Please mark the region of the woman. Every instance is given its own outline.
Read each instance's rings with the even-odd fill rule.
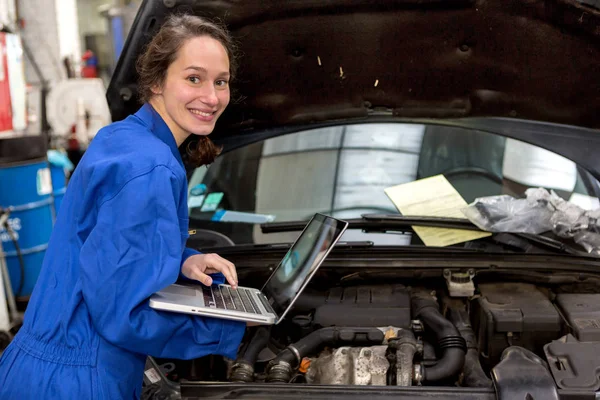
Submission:
[[[144,104],[137,113],[102,129],[93,140],[72,177],[48,247],[42,270],[27,309],[23,326],[0,360],[0,399],[139,399],[146,356],[187,359],[217,353],[234,359],[245,328],[244,323],[156,311],[148,307],[148,297],[182,277],[197,280],[208,286],[224,276],[233,287],[238,283],[233,263],[213,254],[202,254],[184,247],[188,236],[187,187],[185,171],[178,148],[189,135],[197,135],[199,147],[188,155],[199,164],[211,163],[219,152],[207,137],[230,100],[229,81],[235,69],[231,38],[223,28],[194,16],[175,16],[168,19],[138,61],[140,93]]]

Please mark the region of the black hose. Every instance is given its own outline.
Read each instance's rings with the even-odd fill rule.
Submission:
[[[255,331],[247,347],[243,351],[243,352],[238,358],[232,368],[230,377],[230,381],[235,382],[252,382],[254,379],[254,366],[259,354],[268,344],[270,337],[270,326],[260,326]]]
[[[25,265],[21,250],[17,240],[15,236],[14,232],[10,226],[7,219],[4,224],[6,230],[9,235],[14,246],[19,261],[20,273],[20,280],[19,285],[17,291],[12,294],[16,297],[21,293],[24,285],[25,275]],[[0,214],[5,213],[1,208],[0,210]]]
[[[480,362],[476,338],[470,323],[468,313],[466,309],[462,309],[450,308],[448,318],[454,324],[466,342],[467,350],[463,372],[464,385],[468,387],[491,388],[493,384],[491,379],[485,373]]]
[[[20,272],[20,280],[18,288],[13,295],[16,297],[21,294],[24,285],[25,277],[25,265],[21,250],[17,240],[12,229],[7,225],[7,230],[8,231],[16,251],[19,262]]]
[[[379,344],[383,343],[384,339],[384,333],[380,330],[376,328],[348,327],[327,327],[315,331],[293,344],[279,353],[269,364],[267,368],[267,382],[288,382],[291,378],[293,369],[298,366],[303,357],[316,352],[322,347],[326,345],[335,346],[343,345],[364,346]]]
[[[435,366],[425,367],[423,371],[423,382],[436,382],[445,380],[449,378],[457,376],[462,370],[465,361],[466,345],[465,339],[461,336],[456,327],[441,314],[437,302],[428,293],[416,292],[412,292],[412,306],[413,318],[421,320],[427,329],[434,333],[437,339],[438,348],[443,351],[442,357]]]
[[[255,332],[248,346],[245,350],[243,355],[237,361],[243,361],[251,365],[255,364],[259,354],[267,345],[269,341],[270,337],[270,327],[264,326],[259,326]]]
[[[489,388],[493,386],[491,379],[487,377],[481,365],[479,358],[479,352],[475,349],[468,349],[466,354],[465,365],[463,370],[464,378],[464,385],[468,387]]]

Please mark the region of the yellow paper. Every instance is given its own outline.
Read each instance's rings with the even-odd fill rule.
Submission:
[[[386,188],[385,192],[403,216],[421,216],[466,218],[460,210],[468,205],[463,198],[443,175],[439,175],[408,183]],[[490,236],[491,234],[486,232],[443,228],[413,226],[414,230],[427,246],[446,246]]]

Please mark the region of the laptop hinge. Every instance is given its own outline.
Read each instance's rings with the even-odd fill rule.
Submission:
[[[270,312],[276,315],[278,315],[277,314],[269,303],[266,297],[263,293],[259,293],[259,296],[258,296],[261,302],[265,308],[267,312]]]

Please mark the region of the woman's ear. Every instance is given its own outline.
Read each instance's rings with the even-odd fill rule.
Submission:
[[[162,90],[160,86],[161,85],[155,85],[151,87],[151,91],[154,95],[158,95],[162,94]]]

